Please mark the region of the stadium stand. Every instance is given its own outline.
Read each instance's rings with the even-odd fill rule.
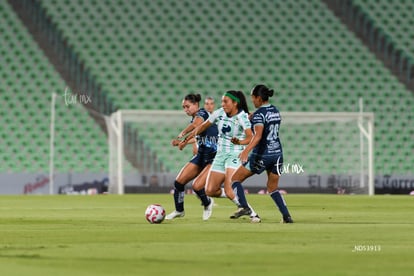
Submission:
[[[0,1],[0,22],[2,37],[0,41],[0,51],[2,58],[0,73],[2,80],[0,87],[2,99],[2,107],[0,113],[2,120],[2,126],[0,130],[0,139],[2,146],[2,153],[0,157],[0,172],[48,172],[49,164],[50,119],[50,101],[52,92],[56,92],[58,96],[56,107],[56,131],[55,146],[56,153],[55,164],[56,172],[79,171],[83,172],[87,171],[92,172],[106,170],[107,166],[107,145],[105,136],[88,114],[85,109],[76,105],[66,105],[64,98],[65,84],[56,72],[43,53],[37,46],[23,25],[6,1]]]
[[[334,0],[340,8],[340,12],[345,15],[347,19],[351,21],[356,30],[362,34],[369,42],[373,48],[386,58],[390,60],[391,66],[399,74],[404,76],[400,79],[412,89],[414,88],[414,47],[412,41],[414,37],[414,32],[412,27],[414,23],[412,15],[414,10],[414,3],[411,1],[394,1],[372,0],[354,0],[340,1]]]
[[[413,94],[405,88],[363,44],[334,15],[325,4],[317,0],[283,1],[260,0],[238,1],[138,1],[68,1],[47,0],[39,2],[46,15],[62,34],[78,57],[85,63],[91,77],[104,88],[110,98],[119,109],[180,109],[181,98],[191,91],[220,98],[227,89],[240,89],[247,92],[254,84],[264,82],[277,90],[275,101],[282,111],[358,111],[358,98],[363,97],[365,101],[365,110],[376,114],[375,129],[376,173],[411,173],[414,160]],[[298,160],[305,164],[314,164],[313,170],[322,169],[300,149],[302,139],[312,138],[323,159],[329,150],[323,142],[324,134],[313,134],[310,129],[301,135],[284,128],[282,132],[287,159]],[[151,148],[169,171],[177,171],[187,158],[175,149],[159,146],[168,143],[170,138],[177,134],[177,129],[163,129],[156,133],[160,144],[154,147],[150,142],[149,134],[154,128],[141,129],[146,145]]]

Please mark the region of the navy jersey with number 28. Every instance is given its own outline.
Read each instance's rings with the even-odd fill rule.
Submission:
[[[259,144],[253,149],[253,153],[260,155],[282,155],[282,146],[279,137],[279,130],[281,122],[281,118],[279,110],[275,106],[268,104],[260,107],[255,111],[252,117],[252,129],[254,132],[254,125],[263,125],[263,131],[262,138]]]

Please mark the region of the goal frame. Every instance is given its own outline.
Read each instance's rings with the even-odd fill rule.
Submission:
[[[154,115],[160,118],[173,115],[183,115],[181,111],[173,110],[136,110],[127,109],[123,110],[118,110],[110,115],[105,117],[108,135],[109,159],[109,173],[108,177],[109,181],[108,193],[124,194],[125,190],[124,183],[124,175],[123,171],[124,157],[123,153],[124,147],[124,123],[133,122],[148,122],[138,115]]]
[[[113,113],[108,117],[106,117],[106,121],[108,132],[109,160],[109,192],[116,194],[124,194],[125,190],[124,183],[124,175],[123,171],[124,161],[124,136],[124,123],[133,122],[145,122],[145,120],[138,115],[143,115],[147,118],[152,115],[161,118],[168,116],[182,115],[182,111],[176,110],[140,110],[122,109]],[[374,113],[370,112],[362,112],[362,107],[360,112],[280,112],[284,122],[295,123],[295,122],[302,123],[307,122],[311,123],[328,122],[333,122],[333,117],[336,122],[357,121],[360,132],[360,158],[362,167],[363,150],[363,139],[366,139],[368,147],[367,149],[368,155],[367,159],[368,167],[367,175],[368,195],[375,195],[374,172]],[[361,166],[361,183],[365,184],[364,171]],[[366,128],[364,125],[366,122]]]

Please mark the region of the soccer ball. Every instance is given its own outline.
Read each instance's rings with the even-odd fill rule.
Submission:
[[[145,217],[148,222],[152,224],[157,224],[161,223],[164,219],[166,214],[165,210],[161,205],[157,204],[152,204],[148,206],[145,212]]]

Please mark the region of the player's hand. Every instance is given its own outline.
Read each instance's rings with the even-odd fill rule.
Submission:
[[[187,144],[187,141],[189,141],[185,139],[181,141],[180,142],[178,145],[179,150],[183,150]]]
[[[238,138],[234,137],[230,139],[232,140],[231,141],[233,144],[240,145],[240,140]]]
[[[179,145],[181,141],[177,139],[173,139],[171,142],[171,145],[174,146],[178,146]]]
[[[186,133],[182,132],[176,137],[179,139],[181,139],[185,134]]]
[[[246,163],[248,160],[248,158],[249,152],[245,150],[243,150],[239,155],[239,159],[240,159],[242,163]]]

